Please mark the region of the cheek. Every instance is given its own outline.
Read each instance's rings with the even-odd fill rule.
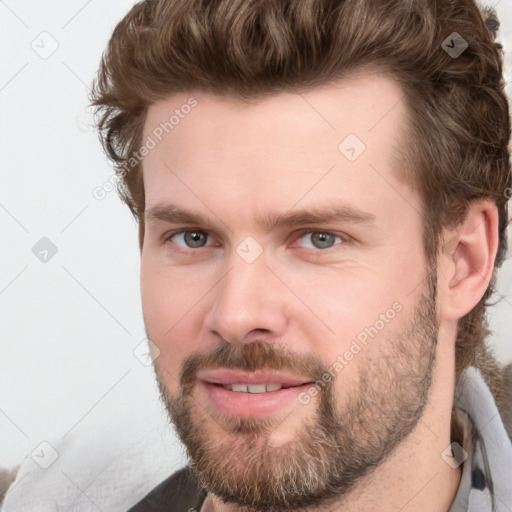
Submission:
[[[159,366],[166,369],[162,376],[165,382],[173,388],[178,378],[181,361],[194,350],[194,342],[199,336],[200,323],[194,320],[197,316],[199,310],[201,296],[205,294],[196,286],[187,285],[178,275],[174,276],[169,271],[163,272],[142,266],[141,277],[141,294],[143,314],[148,337],[154,342],[160,351],[159,358]]]
[[[377,358],[380,351],[388,345],[402,324],[404,311],[407,306],[399,289],[390,279],[394,276],[379,269],[367,265],[362,273],[358,271],[342,273],[338,271],[329,278],[317,279],[296,288],[297,294],[315,315],[305,311],[296,317],[301,319],[299,329],[309,344],[308,350],[313,349],[335,376],[336,386],[341,388],[356,379],[358,371],[361,367],[369,364],[369,360]]]
[[[307,280],[296,275],[293,288],[295,293],[314,315],[307,313],[308,320],[315,319],[313,328],[321,328],[321,332],[328,333],[329,343],[334,345],[338,349],[342,349],[346,342],[356,335],[368,325],[379,319],[379,315],[392,307],[393,303],[399,299],[399,292],[394,285],[382,277],[390,274],[366,264],[365,268],[341,269],[328,273],[323,273]]]
[[[173,270],[171,267],[160,264],[154,264],[150,261],[142,261],[141,268],[141,295],[144,317],[152,329],[154,335],[161,338],[172,332],[181,319],[191,311],[204,293],[202,289],[202,280],[193,281],[187,272]]]

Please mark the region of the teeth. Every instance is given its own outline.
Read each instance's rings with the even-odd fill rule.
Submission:
[[[270,384],[241,384],[223,385],[224,388],[232,391],[239,392],[247,393],[247,392],[256,394],[257,393],[262,393],[272,391],[276,391],[282,388],[282,384],[272,383]]]
[[[251,384],[247,386],[247,389],[249,393],[262,393],[266,392],[266,385],[264,384]]]

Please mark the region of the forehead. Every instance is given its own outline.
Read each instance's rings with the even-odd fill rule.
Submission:
[[[363,201],[362,192],[367,191],[366,203],[376,203],[401,193],[396,187],[406,187],[402,193],[408,195],[412,193],[405,184],[391,183],[399,173],[400,153],[406,142],[407,114],[400,85],[382,73],[352,75],[332,84],[302,92],[280,93],[254,102],[244,103],[230,96],[215,97],[202,92],[179,93],[155,104],[148,108],[142,142],[153,139],[154,147],[144,158],[143,167],[146,196],[146,207],[185,196],[199,208],[204,210],[204,201],[199,200],[201,194],[213,203],[220,197],[218,208],[227,207],[226,201],[237,198],[244,201],[247,209],[251,206],[263,213],[264,206],[280,202],[284,211],[300,200],[304,208],[324,193],[351,196],[352,204]],[[372,196],[371,191],[379,188],[380,193]]]
[[[381,72],[373,73],[358,71],[330,84],[300,92],[284,92],[256,100],[243,101],[231,95],[213,96],[201,91],[196,91],[177,93],[150,106],[148,110],[144,127],[144,137],[152,135],[158,138],[165,138],[172,133],[177,144],[182,135],[188,139],[195,134],[198,144],[209,132],[216,131],[221,138],[220,130],[234,142],[240,139],[260,140],[272,132],[272,124],[279,123],[290,129],[280,135],[285,140],[287,132],[293,137],[299,131],[305,136],[311,136],[314,132],[337,139],[349,130],[364,140],[375,130],[385,136],[387,127],[393,124],[395,129],[406,123],[407,118],[402,100],[404,94],[399,84],[389,76]]]

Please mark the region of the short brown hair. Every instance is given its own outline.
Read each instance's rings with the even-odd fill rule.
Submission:
[[[494,200],[499,213],[499,245],[495,266],[500,267],[506,251],[507,201],[511,190],[511,170],[508,149],[510,134],[509,106],[504,91],[501,48],[495,41],[496,18],[492,10],[483,12],[470,0],[147,0],[135,5],[116,27],[104,55],[90,98],[99,115],[98,126],[105,149],[113,161],[120,178],[118,191],[139,222],[139,241],[141,248],[144,236],[144,192],[141,163],[127,167],[130,156],[140,148],[146,112],[150,105],[175,93],[198,91],[250,101],[275,93],[305,90],[337,80],[348,71],[365,67],[382,70],[400,82],[410,118],[411,132],[403,153],[402,177],[415,187],[423,201],[422,220],[425,253],[430,264],[435,263],[440,252],[440,235],[443,228],[454,227],[465,219],[470,202],[484,198]],[[476,365],[479,354],[486,355],[484,340],[489,333],[485,310],[495,285],[495,271],[485,295],[472,311],[459,320],[456,344],[456,377],[469,365]],[[467,48],[457,57],[445,50],[454,46],[454,38],[467,43]]]

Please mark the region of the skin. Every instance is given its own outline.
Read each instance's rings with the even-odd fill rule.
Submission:
[[[217,98],[201,92],[176,94],[149,107],[143,140],[192,95],[199,104],[143,158],[146,212],[167,201],[202,215],[202,223],[190,225],[146,219],[141,264],[141,285],[143,312],[148,337],[152,342],[157,378],[169,412],[180,393],[180,369],[191,354],[209,354],[223,344],[237,350],[260,341],[301,360],[311,353],[328,368],[350,348],[351,341],[397,301],[403,308],[368,345],[337,373],[331,387],[341,415],[351,396],[358,397],[361,373],[367,367],[383,372],[380,362],[415,318],[415,309],[427,292],[427,264],[421,240],[420,199],[417,192],[397,178],[396,149],[406,142],[407,113],[399,86],[387,76],[366,73],[300,94],[284,93],[245,106],[231,97]],[[460,481],[460,468],[452,469],[440,455],[450,443],[450,426],[454,387],[454,348],[457,320],[473,308],[484,293],[491,275],[497,247],[497,210],[491,202],[483,201],[473,204],[465,223],[443,233],[444,248],[435,267],[437,343],[427,403],[410,434],[374,470],[362,475],[352,487],[316,510],[348,511],[448,511]],[[270,213],[320,208],[332,203],[351,205],[375,216],[373,225],[330,222],[266,229],[257,220]],[[303,432],[305,423],[316,418],[321,397],[315,395],[307,405],[295,400],[260,423],[261,435],[273,450],[286,447]],[[192,387],[191,400],[195,405],[193,418],[214,445],[226,447],[224,454],[233,464],[246,451],[234,442],[250,434],[234,432],[234,420],[218,413],[198,386]],[[341,141],[352,132],[366,145],[366,150],[352,163],[337,149]],[[179,229],[205,232],[209,238],[206,247],[187,248],[183,234],[168,238]],[[237,247],[250,235],[263,252],[250,264],[237,253]],[[220,512],[243,510],[210,494],[202,510]],[[307,230],[338,235],[332,248],[316,248]],[[399,410],[402,402],[396,394],[389,395],[393,410]],[[374,382],[373,391],[387,397],[385,385]],[[390,369],[389,383],[396,382]]]

